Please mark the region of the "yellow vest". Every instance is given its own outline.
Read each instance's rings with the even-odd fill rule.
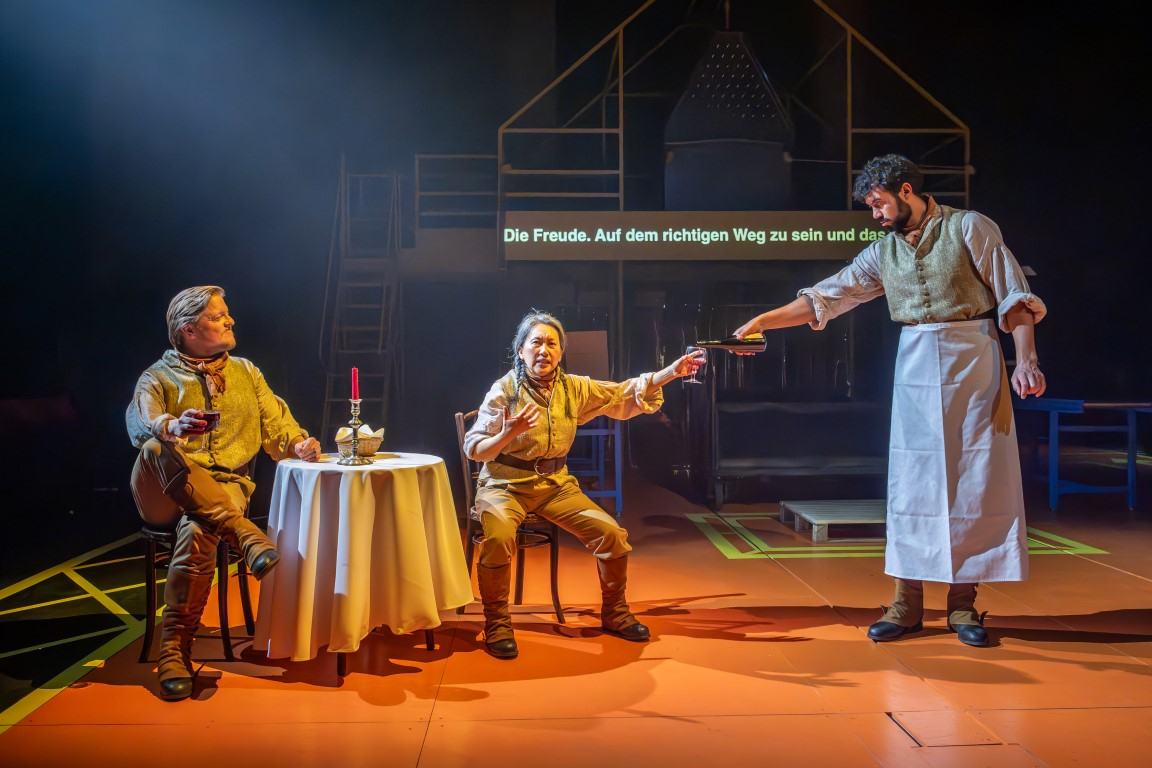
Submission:
[[[289,457],[289,447],[296,438],[306,438],[307,434],[294,419],[286,403],[270,390],[260,370],[247,359],[231,356],[224,370],[226,383],[225,392],[209,399],[203,377],[182,363],[174,350],[167,350],[161,359],[148,368],[137,387],[137,394],[159,395],[163,402],[161,411],[178,416],[189,408],[221,411],[220,425],[208,435],[210,452],[185,454],[187,458],[207,468],[235,470],[247,464],[262,447],[276,460]],[[129,431],[138,447],[148,437],[146,424],[133,422],[133,409],[129,409]]]

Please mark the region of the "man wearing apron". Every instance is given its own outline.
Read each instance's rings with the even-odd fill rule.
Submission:
[[[799,292],[794,302],[751,319],[734,333],[739,336],[806,323],[820,331],[828,321],[879,295],[886,295],[892,319],[902,324],[895,370],[888,469],[886,573],[896,579],[895,599],[867,634],[875,642],[889,641],[923,629],[923,580],[948,583],[948,626],[966,645],[987,646],[989,639],[975,605],[977,582],[1022,581],[1028,576],[1026,528],[1018,452],[1010,394],[997,328],[1012,335],[1017,359],[1010,385],[1020,397],[1043,394],[1046,384],[1037,362],[1033,326],[1047,313],[1043,302],[1033,293],[995,223],[981,214],[940,205],[922,191],[923,175],[905,156],[887,155],[870,160],[855,181],[854,193],[891,232],[865,249],[841,272]]]

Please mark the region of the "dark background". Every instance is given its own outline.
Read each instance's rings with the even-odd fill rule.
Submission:
[[[138,374],[167,347],[163,313],[172,294],[192,284],[221,284],[237,319],[238,354],[252,358],[305,425],[317,424],[324,378],[317,347],[339,155],[344,152],[360,170],[410,173],[415,152],[494,152],[497,126],[640,4],[633,1],[360,2],[279,0],[0,0],[0,226],[5,344],[0,401],[6,500],[1,575],[6,581],[134,530],[138,522],[124,486],[134,453],[124,434],[123,413]],[[1051,310],[1037,333],[1040,358],[1055,397],[1149,399],[1149,327],[1141,315],[1149,281],[1141,184],[1150,166],[1143,113],[1148,69],[1137,25],[1106,9],[1029,13],[1002,2],[872,4],[842,0],[828,4],[972,129],[972,207],[994,218],[1018,259],[1038,272],[1032,284]],[[438,452],[450,437],[448,417],[461,390],[477,402],[493,376],[466,364],[479,347],[502,349],[512,329],[500,324],[497,339],[471,339],[477,316],[498,317],[498,293],[465,283],[434,289],[406,324],[406,366],[444,374],[444,390],[422,386],[405,400],[405,412],[428,414],[388,441],[390,449]],[[734,2],[731,27],[763,22],[771,4]],[[869,104],[894,127],[910,123],[899,98]],[[769,77],[788,52],[761,52]],[[711,2],[693,5],[722,20],[723,4]]]

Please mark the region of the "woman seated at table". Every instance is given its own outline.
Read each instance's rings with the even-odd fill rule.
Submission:
[[[575,438],[577,426],[603,414],[619,420],[657,411],[663,403],[662,386],[695,370],[704,361],[687,354],[666,368],[617,383],[564,373],[560,365],[568,341],[562,323],[547,313],[532,311],[521,320],[512,343],[513,368],[491,386],[463,443],[467,456],[482,463],[475,502],[483,529],[477,576],[484,610],[486,650],[497,658],[508,659],[518,656],[508,603],[511,562],[516,553],[516,530],[528,513],[534,513],[573,534],[595,555],[602,592],[601,629],[626,640],[642,643],[650,638],[649,629],[632,614],[625,598],[628,553],[632,550],[623,527],[582,492],[577,480],[566,469],[566,456]]]

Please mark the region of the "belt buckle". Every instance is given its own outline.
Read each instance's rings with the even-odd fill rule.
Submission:
[[[532,468],[535,473],[539,476],[545,476],[547,473],[540,470],[539,466],[542,461],[551,461],[542,457],[538,457],[533,463]]]

